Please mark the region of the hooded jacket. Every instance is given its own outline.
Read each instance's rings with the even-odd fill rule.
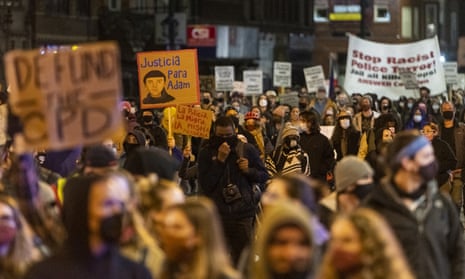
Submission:
[[[313,254],[308,265],[311,268],[305,276],[301,274],[299,278],[304,278],[306,279],[313,278],[313,274],[315,266],[317,251],[315,244],[311,218],[306,209],[298,205],[287,202],[284,202],[274,205],[265,212],[263,217],[263,221],[258,231],[257,237],[254,244],[253,253],[256,257],[251,257],[250,270],[252,275],[248,278],[264,278],[273,279],[272,268],[266,259],[270,242],[278,230],[284,226],[289,225],[297,226],[301,230],[310,238],[310,249]],[[258,260],[254,259],[258,256]],[[291,277],[290,279],[295,279]]]
[[[63,221],[68,234],[67,240],[63,248],[60,252],[48,259],[37,264],[31,268],[24,279],[41,279],[45,278],[52,279],[79,279],[83,278],[90,279],[104,278],[109,279],[148,279],[152,277],[146,268],[141,265],[133,262],[121,256],[118,251],[117,247],[110,246],[108,250],[102,255],[98,256],[93,255],[90,250],[89,239],[88,216],[88,204],[90,191],[92,187],[101,178],[97,176],[79,176],[70,178],[67,182],[64,192],[65,201],[63,207]]]
[[[429,184],[423,200],[415,211],[411,211],[405,206],[393,187],[391,180],[388,176],[380,186],[375,188],[365,201],[365,206],[372,208],[382,215],[389,224],[396,236],[412,269],[416,274],[417,278],[426,279],[456,279],[465,277],[465,244],[463,240],[458,214],[451,201],[438,192],[435,182]]]

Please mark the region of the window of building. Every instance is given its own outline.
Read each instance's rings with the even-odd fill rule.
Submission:
[[[387,23],[391,21],[390,13],[388,5],[374,5],[374,22],[383,23]]]
[[[403,6],[401,9],[401,37],[404,38],[408,39],[412,38],[412,10],[410,6]]]
[[[108,7],[110,11],[120,11],[121,9],[121,0],[108,0]]]
[[[327,6],[315,6],[314,9],[314,13],[313,18],[314,22],[328,22],[329,11]]]
[[[46,5],[46,11],[51,14],[65,15],[69,15],[69,7],[70,5],[69,0],[47,0]]]

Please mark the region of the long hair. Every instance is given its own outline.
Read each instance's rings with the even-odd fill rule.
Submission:
[[[360,237],[362,249],[361,254],[362,268],[360,274],[362,279],[413,279],[414,277],[409,268],[404,255],[392,231],[382,217],[372,210],[364,208],[360,208],[349,215],[338,217],[348,221],[353,225]],[[325,279],[333,279],[346,278],[339,274],[331,262],[331,243],[321,265],[319,274],[316,278]]]
[[[4,269],[0,273],[4,272],[13,276],[21,277],[30,265],[40,260],[40,254],[34,245],[34,235],[31,229],[19,210],[19,206],[13,198],[4,194],[0,194],[0,203],[7,206],[12,209],[14,220],[16,227],[16,235],[9,249],[8,253],[5,258],[0,259],[0,269]]]
[[[179,210],[185,215],[194,228],[196,235],[200,238],[200,243],[194,252],[195,254],[192,259],[189,272],[190,278],[203,279],[209,279],[228,278],[240,278],[232,267],[225,247],[222,227],[220,223],[220,219],[215,206],[209,199],[201,197],[193,199],[187,199],[185,203],[172,206],[167,210]],[[160,278],[164,279],[171,278],[171,274],[170,265],[176,265],[176,263],[167,262],[161,274]]]

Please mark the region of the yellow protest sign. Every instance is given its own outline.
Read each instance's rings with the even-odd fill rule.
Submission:
[[[209,138],[209,134],[212,122],[213,114],[212,110],[203,110],[199,108],[192,108],[194,107],[180,105],[177,109],[176,116],[173,128],[173,131],[180,134],[194,136],[194,137]]]
[[[6,76],[9,87],[12,112],[18,116],[22,123],[25,143],[32,147],[43,147],[57,150],[85,144],[95,143],[111,136],[121,123],[121,116],[118,106],[121,97],[122,85],[119,50],[116,43],[110,42],[99,42],[101,43],[83,44],[76,48],[64,48],[55,53],[41,53],[39,49],[26,51],[16,50],[7,53],[5,57]]]
[[[137,53],[137,59],[139,87],[140,103],[142,109],[166,107],[177,105],[199,104],[200,100],[198,71],[197,54],[197,49],[188,49],[186,50],[162,51],[143,52]]]

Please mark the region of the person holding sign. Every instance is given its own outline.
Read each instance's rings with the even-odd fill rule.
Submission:
[[[153,104],[164,103],[172,101],[175,99],[173,96],[169,95],[165,88],[166,82],[166,75],[160,71],[156,70],[149,71],[144,77],[144,84],[149,92],[143,100],[143,104]]]

